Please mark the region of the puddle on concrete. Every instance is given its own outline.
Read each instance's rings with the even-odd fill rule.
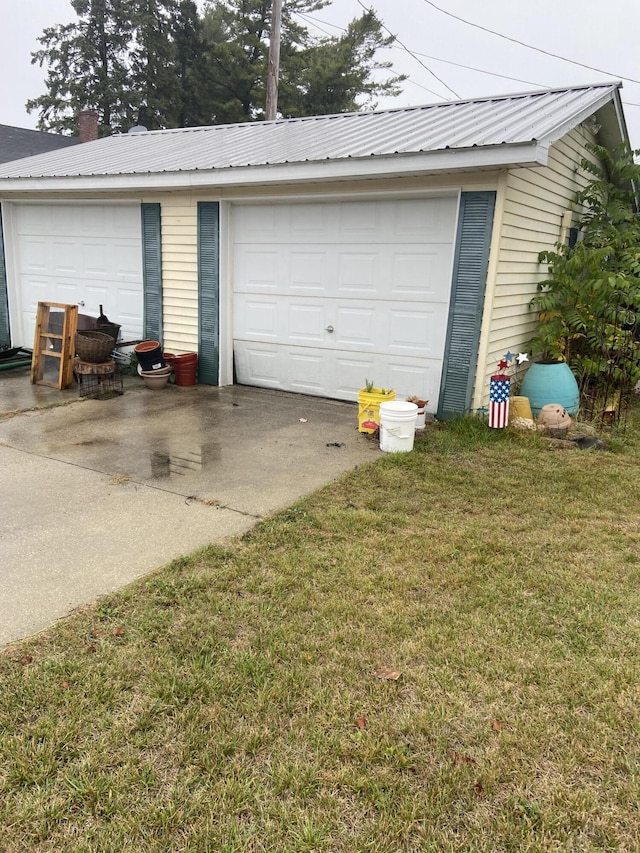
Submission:
[[[211,442],[198,446],[188,446],[168,452],[168,450],[154,450],[150,455],[151,479],[158,479],[179,478],[197,472],[205,471],[222,458],[221,445],[216,442]]]

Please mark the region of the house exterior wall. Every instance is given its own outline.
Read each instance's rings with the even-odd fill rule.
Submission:
[[[161,203],[162,241],[163,312],[163,341],[165,350],[177,353],[198,351],[197,201],[220,201],[222,234],[221,251],[221,317],[223,326],[229,324],[228,310],[233,272],[226,253],[225,238],[229,236],[228,211],[233,202],[288,201],[299,199],[323,201],[338,197],[355,197],[418,194],[441,190],[478,191],[496,189],[498,177],[495,172],[455,174],[433,178],[370,181],[365,184],[357,181],[308,185],[303,187],[282,186],[229,189],[219,192],[156,193],[147,195],[141,200]],[[220,380],[222,384],[232,381],[231,337],[228,328],[221,328],[222,359]]]
[[[587,182],[578,167],[583,158],[592,158],[585,145],[596,141],[593,133],[582,124],[551,146],[548,163],[545,167],[511,169],[503,173],[499,187],[476,382],[473,398],[473,409],[488,405],[489,378],[501,357],[507,352],[527,352],[527,346],[534,333],[537,316],[528,308],[531,298],[535,295],[538,282],[545,278],[547,268],[537,260],[541,251],[551,249],[563,236],[563,217],[566,211],[575,209],[575,195]]]

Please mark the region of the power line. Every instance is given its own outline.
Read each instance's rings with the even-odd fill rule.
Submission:
[[[640,80],[613,73],[554,53],[534,46],[481,25],[477,24],[443,9],[430,0],[422,0],[427,4],[442,13],[469,26],[473,27],[529,49],[560,60],[603,74],[631,82],[640,84]]]
[[[342,32],[347,32],[346,28],[337,25],[326,21],[318,21],[318,19],[303,13],[297,12],[296,15],[314,26],[319,30],[329,37],[331,37],[331,34],[318,25],[320,23],[333,28]],[[443,99],[442,95],[427,87],[409,78],[407,80],[432,95],[438,98]],[[399,47],[396,49],[402,49],[407,50],[404,48]]]
[[[546,86],[544,84],[513,77],[508,75],[497,73],[455,62],[438,57],[428,55],[420,52],[416,52],[418,56],[423,56],[430,59],[448,64],[468,70],[496,77],[543,88]]]
[[[387,28],[380,18],[377,18],[382,28],[400,45],[426,70],[458,99],[461,97],[458,93],[447,84],[423,62]],[[360,6],[367,12],[371,13],[373,11],[367,8],[361,0],[357,0]]]
[[[460,63],[424,53],[420,51],[411,50],[410,54],[414,58],[418,56],[451,65],[478,73],[542,88],[546,86],[545,84],[494,72]],[[331,27],[346,33],[346,29],[330,22],[324,21],[309,15],[301,13],[297,13],[298,16],[309,22],[326,35],[332,35],[326,30],[322,29],[319,24]],[[436,93],[408,77],[408,81],[439,97]],[[402,50],[409,53],[407,49],[399,45],[391,45],[391,49]]]

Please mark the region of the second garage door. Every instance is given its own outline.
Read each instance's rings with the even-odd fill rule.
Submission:
[[[428,397],[431,409],[437,406],[448,317],[458,197],[301,204],[237,205],[233,210],[234,354],[239,383],[354,401],[367,378],[380,387],[393,387],[399,397],[414,394]]]
[[[12,210],[14,225],[17,292],[15,296],[17,307],[12,325],[13,342],[17,345],[32,347],[38,300],[78,305],[80,312],[98,317],[100,304],[111,321],[122,325],[121,335],[124,340],[141,338],[143,329],[143,285],[140,205],[136,204],[16,204]]]

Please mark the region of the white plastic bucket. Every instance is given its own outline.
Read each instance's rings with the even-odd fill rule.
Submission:
[[[408,452],[413,449],[418,408],[416,404],[404,401],[389,401],[380,404],[380,449],[384,452]]]
[[[418,407],[417,413],[416,426],[416,430],[421,430],[425,429],[426,423],[426,410],[424,406],[422,407]]]

